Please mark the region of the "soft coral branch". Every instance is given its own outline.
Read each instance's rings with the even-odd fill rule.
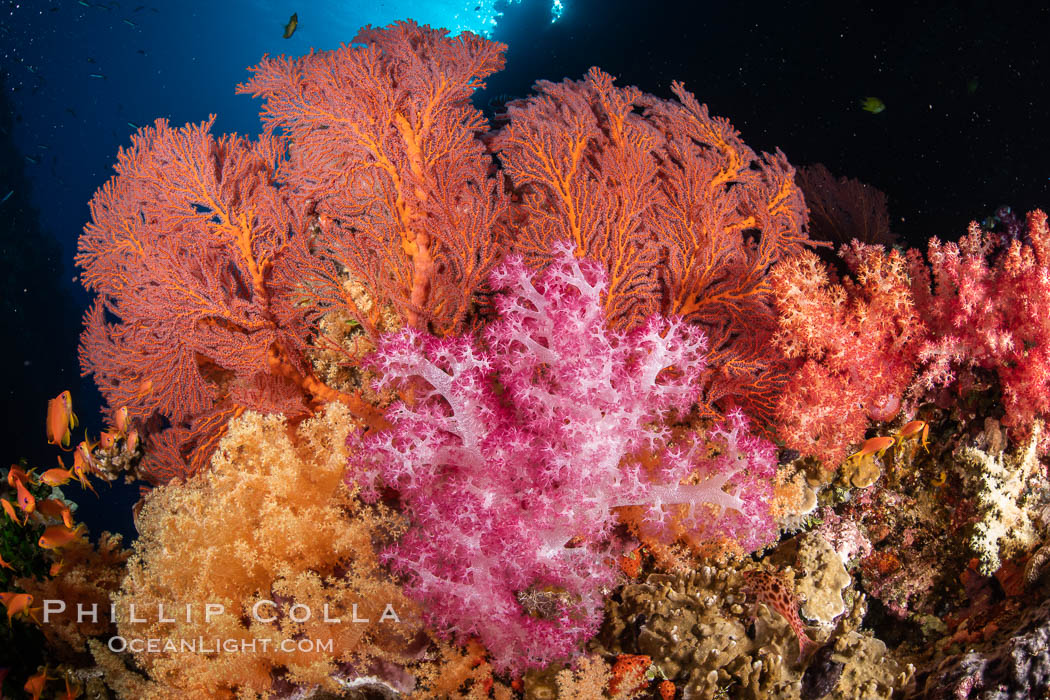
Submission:
[[[1035,418],[1050,415],[1050,234],[1045,213],[1039,210],[1029,212],[1022,238],[1004,240],[971,222],[968,233],[957,243],[945,243],[931,238],[927,254],[929,268],[919,251],[908,251],[914,291],[922,316],[932,333],[919,352],[924,367],[916,381],[915,394],[955,383],[958,390],[963,391],[974,382],[973,370],[980,368],[997,373],[1002,392],[1004,424],[1014,427],[1023,436]],[[1040,447],[1044,451],[1048,446],[1046,439]]]
[[[815,254],[807,252],[778,266],[771,277],[780,323],[774,341],[781,352],[798,366],[777,404],[777,427],[788,446],[833,464],[843,459],[850,446],[861,438],[871,420],[889,421],[897,414],[903,395],[915,373],[920,345],[926,339],[926,330],[914,305],[906,260],[901,253],[855,241],[839,251],[854,276],[839,283]]]
[[[704,338],[695,326],[656,315],[629,332],[607,330],[602,300],[608,289],[604,270],[591,261],[575,258],[569,243],[557,244],[555,261],[535,281],[518,258],[493,271],[492,284],[509,292],[496,300],[501,318],[484,330],[484,344],[467,337],[438,339],[410,329],[381,340],[373,363],[386,382],[411,383],[416,401],[398,404],[387,413],[393,430],[354,437],[349,477],[375,499],[382,485],[395,490],[414,527],[385,554],[395,570],[406,577],[409,594],[422,601],[434,626],[463,638],[477,634],[492,653],[496,668],[520,670],[574,654],[579,642],[595,632],[600,616],[604,588],[615,581],[612,535],[617,509],[630,505],[646,508],[645,536],[668,543],[686,531],[697,537],[729,537],[749,547],[769,540],[768,481],[772,473],[772,445],[746,436],[746,419],[737,413],[726,431],[731,461],[705,464],[698,440],[673,435],[666,423],[691,407],[700,392],[693,378],[704,368]],[[637,453],[654,457],[644,464]]]

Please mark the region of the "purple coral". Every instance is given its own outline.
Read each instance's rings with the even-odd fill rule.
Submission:
[[[664,421],[689,409],[700,393],[695,378],[704,368],[705,339],[699,330],[677,319],[657,317],[627,333],[607,330],[601,301],[606,289],[605,273],[596,263],[576,258],[565,244],[559,246],[555,261],[535,283],[520,259],[511,259],[492,274],[493,287],[508,290],[497,302],[501,318],[485,330],[482,341],[468,337],[435,338],[411,329],[381,339],[372,364],[386,382],[399,381],[416,392],[413,404],[398,403],[386,414],[394,429],[351,438],[349,480],[361,485],[364,498],[377,498],[380,485],[395,489],[412,527],[383,554],[391,568],[406,578],[406,592],[423,603],[429,622],[440,631],[482,639],[497,669],[518,672],[573,655],[581,641],[593,635],[599,625],[604,594],[615,582],[614,507],[643,505],[650,535],[671,539],[670,524],[690,521],[715,535],[727,528],[747,544],[766,543],[772,532],[766,499],[775,459],[772,446],[747,434],[747,420],[737,412],[717,435],[729,446],[719,459],[698,465],[702,441],[673,439]],[[644,451],[658,460],[624,459]],[[718,505],[715,518],[702,502]],[[692,474],[693,485],[680,483]]]

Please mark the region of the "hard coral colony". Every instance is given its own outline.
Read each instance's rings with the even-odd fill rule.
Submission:
[[[678,82],[671,101],[623,87],[595,67],[581,81],[538,82],[533,96],[512,101],[495,129],[469,99],[504,62],[502,44],[403,22],[359,32],[353,45],[296,58],[264,59],[240,90],[264,99],[260,139],[211,135],[213,120],[174,129],[163,119],[139,131],[118,155],[117,174],[96,193],[76,260],[95,299],[79,352],[118,420],[105,445],[82,443],[84,468],[111,480],[123,469],[157,487],[144,495],[133,552],[78,542],[46,579],[23,571],[17,586],[44,599],[61,591],[128,606],[214,598],[229,613],[219,621],[119,619],[86,632],[59,626],[45,633],[75,676],[119,697],[317,697],[354,691],[421,697],[727,697],[967,697],[995,684],[1046,690],[1049,680],[1037,664],[993,664],[995,644],[1045,658],[1046,605],[1023,614],[1022,595],[1048,591],[1043,570],[1050,498],[1044,463],[1050,347],[1050,236],[1045,213],[1030,213],[1023,234],[1009,240],[975,225],[958,244],[931,241],[928,255],[855,240],[839,250],[847,271],[839,276],[810,249],[803,194],[783,153],[757,155]],[[273,641],[244,655],[204,652],[115,655],[103,642],[115,635]],[[799,181],[822,192],[821,227],[836,231],[834,196],[884,200],[816,169]],[[10,477],[21,516],[5,497],[4,542],[24,537],[35,479]],[[49,410],[48,439],[66,448],[75,419],[67,392]],[[864,227],[855,212],[849,224],[886,239],[879,215]],[[327,638],[320,651],[280,644]],[[326,615],[299,620],[296,605]]]

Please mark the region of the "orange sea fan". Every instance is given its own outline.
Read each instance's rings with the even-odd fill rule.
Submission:
[[[704,329],[709,339],[708,370],[700,380],[706,387],[700,406],[707,415],[718,415],[713,403],[737,403],[764,426],[770,422],[775,396],[785,377],[768,340],[776,328],[767,275],[773,263],[804,250],[810,242],[803,231],[805,206],[783,153],[756,155],[726,120],[714,117],[679,82],[672,85],[678,101],[657,98],[632,87],[616,88],[610,75],[594,67],[582,81],[537,82],[537,95],[508,104],[508,125],[488,139],[515,187],[515,199],[502,221],[502,234],[534,269],[550,264],[553,240],[572,240],[577,255],[601,260],[609,275],[609,291],[604,303],[610,327],[631,328],[654,313],[679,314]]]

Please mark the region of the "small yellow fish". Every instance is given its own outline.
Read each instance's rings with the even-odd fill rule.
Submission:
[[[47,423],[47,429],[48,443],[58,445],[64,449],[69,448],[71,432],[78,424],[78,420],[72,409],[71,393],[67,390],[48,402]]]
[[[292,37],[297,28],[298,22],[297,13],[293,13],[284,28],[283,38],[287,39]]]
[[[85,530],[85,526],[81,522],[75,529],[71,529],[64,526],[53,526],[46,528],[44,532],[38,540],[38,545],[44,549],[55,549],[63,547],[78,539],[82,535]]]
[[[878,97],[869,96],[860,99],[860,105],[863,110],[873,114],[878,114],[882,112],[886,109],[885,103]]]

